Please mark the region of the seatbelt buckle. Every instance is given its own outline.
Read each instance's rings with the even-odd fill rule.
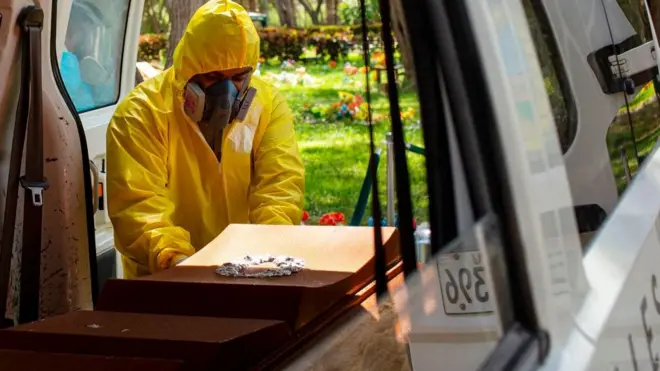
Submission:
[[[44,190],[48,188],[48,184],[47,180],[39,181],[26,181],[25,177],[21,177],[20,180],[21,185],[26,191],[30,191],[33,205],[39,207],[43,205],[43,196]]]

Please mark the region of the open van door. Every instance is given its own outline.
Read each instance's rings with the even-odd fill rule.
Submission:
[[[656,370],[660,368],[660,347],[654,333],[660,325],[660,294],[658,290],[658,262],[660,258],[660,155],[656,146],[639,166],[637,174],[621,196],[617,195],[605,140],[608,128],[621,106],[627,106],[634,93],[658,75],[656,52],[657,40],[641,38],[644,33],[656,36],[658,29],[642,30],[633,28],[633,24],[644,24],[644,19],[633,19],[630,11],[624,12],[621,6],[640,6],[642,18],[651,3],[601,0],[583,0],[572,2],[546,0],[530,1],[536,11],[545,13],[548,27],[542,37],[556,40],[558,56],[547,60],[561,62],[567,74],[563,81],[577,108],[574,133],[564,159],[579,231],[584,235],[586,230],[594,236],[591,240],[583,240],[585,253],[581,261],[589,287],[581,292],[563,327],[567,336],[552,338],[553,350],[544,365],[544,369],[597,370]],[[603,209],[607,215],[594,217],[595,213],[578,213],[581,208],[594,206]],[[659,134],[654,129],[648,142],[653,143]],[[548,195],[540,193],[536,202],[541,203]],[[638,122],[629,116],[631,131]],[[573,256],[569,264],[580,264]],[[548,62],[540,59],[541,66]],[[555,114],[556,125],[560,123]]]
[[[59,0],[53,3],[57,8],[56,30],[51,37],[55,37],[59,71],[66,88],[66,92],[73,103],[85,134],[92,177],[95,212],[94,217],[98,278],[99,288],[110,277],[121,277],[121,268],[113,242],[113,232],[107,212],[107,200],[105,196],[106,148],[106,129],[117,104],[134,86],[138,43],[144,0]]]
[[[599,0],[562,1],[546,0],[469,0],[465,1],[426,1],[412,5],[402,1],[413,47],[427,157],[433,257],[395,298],[408,340],[413,369],[490,370],[636,370],[660,368],[660,347],[654,333],[660,325],[660,297],[658,282],[660,250],[660,151],[651,152],[624,195],[618,196],[605,139],[610,124],[626,99],[657,74],[653,40],[642,42],[617,1]]]
[[[0,205],[7,213],[3,221],[3,236],[11,236],[3,241],[0,259],[0,301],[7,297],[6,317],[15,322],[33,320],[37,318],[19,318],[18,307],[21,296],[32,297],[30,311],[40,318],[91,307],[101,284],[107,277],[116,275],[116,266],[110,225],[108,221],[103,193],[106,127],[117,103],[134,85],[138,37],[140,27],[143,1],[66,0],[54,1],[0,0],[0,51],[0,81],[4,81],[0,89],[0,187],[2,198]],[[11,165],[12,138],[23,119],[22,111],[34,116],[35,108],[27,99],[18,99],[24,94],[41,99],[40,124],[43,129],[43,174],[47,185],[38,201],[42,217],[41,248],[30,246],[36,252],[37,264],[21,277],[21,265],[25,258],[22,236],[36,234],[30,220],[23,218],[24,190],[18,184],[18,176],[34,148],[27,144],[24,159],[18,158],[18,167]],[[20,288],[22,278],[38,282],[35,292]],[[24,16],[28,8],[32,10],[30,27],[26,28]],[[28,43],[30,32],[38,33],[37,42]],[[38,66],[29,71],[25,66]]]

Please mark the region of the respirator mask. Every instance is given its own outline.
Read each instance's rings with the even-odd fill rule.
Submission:
[[[221,149],[222,134],[224,129],[235,120],[243,121],[246,117],[249,109],[256,94],[256,89],[249,86],[250,80],[249,76],[243,83],[242,87],[239,91],[230,77],[213,83],[206,87],[202,87],[199,83],[192,81],[187,84],[184,93],[184,111],[192,120],[198,123],[201,131],[208,144],[214,151],[218,157]]]

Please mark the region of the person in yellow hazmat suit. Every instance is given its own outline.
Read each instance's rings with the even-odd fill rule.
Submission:
[[[107,173],[108,211],[114,228],[116,249],[121,253],[125,279],[142,276],[172,267],[202,248],[232,223],[300,225],[304,190],[304,170],[296,142],[292,115],[282,95],[274,87],[253,75],[260,54],[258,34],[247,12],[239,5],[230,1],[211,0],[195,12],[174,52],[173,65],[161,74],[138,85],[118,106],[107,130]]]

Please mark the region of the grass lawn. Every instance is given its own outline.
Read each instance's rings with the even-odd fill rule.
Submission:
[[[359,122],[312,122],[304,117],[302,113],[306,104],[330,104],[338,101],[338,93],[341,91],[365,96],[364,74],[347,76],[340,67],[333,69],[320,65],[308,65],[305,70],[318,81],[314,86],[292,86],[288,84],[276,84],[286,97],[289,105],[294,113],[298,142],[305,165],[306,177],[305,209],[309,212],[313,224],[325,213],[335,211],[342,212],[350,220],[367,170],[369,155],[369,133],[368,126]],[[408,158],[414,213],[418,220],[427,220],[428,199],[425,178],[425,163],[423,157],[409,152]],[[386,133],[390,131],[390,120],[384,120],[374,125],[375,141],[383,150],[378,177],[381,203],[384,213],[385,207],[386,158],[384,142]],[[421,128],[416,118],[404,126],[407,143],[423,146]],[[375,82],[372,86],[372,108],[374,113],[389,114],[389,105],[387,96],[376,90]],[[418,99],[413,91],[401,91],[400,95],[401,111],[414,108],[418,117]],[[281,68],[263,67],[261,73],[267,77],[269,73],[279,73]],[[369,204],[363,221],[365,225],[372,211]]]

